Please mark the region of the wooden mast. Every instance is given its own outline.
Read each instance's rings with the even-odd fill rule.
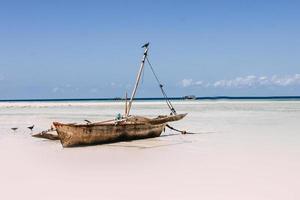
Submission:
[[[143,71],[145,62],[147,55],[149,43],[147,43],[141,47],[144,48],[145,48],[144,54],[142,59],[141,64],[137,77],[135,85],[129,102],[127,109],[126,117],[129,116],[130,111],[132,104],[134,98],[140,81],[141,75]]]
[[[128,96],[126,91],[125,96],[125,116],[127,115],[128,103],[127,102]]]

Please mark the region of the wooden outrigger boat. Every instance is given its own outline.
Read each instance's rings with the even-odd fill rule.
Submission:
[[[167,122],[176,121],[182,119],[187,114],[179,114],[181,115],[169,116],[160,116],[156,118],[151,119],[143,117],[137,116],[130,116],[124,120],[107,122],[100,123],[102,122],[87,124],[64,124],[57,122],[53,123],[56,128],[58,135],[63,147],[69,147],[81,145],[87,145],[107,143],[120,141],[140,139],[156,137],[159,137],[165,128]]]
[[[82,145],[90,145],[107,143],[127,140],[142,139],[146,138],[159,137],[164,130],[168,122],[176,121],[181,119],[187,115],[185,114],[177,114],[174,108],[164,92],[162,84],[159,81],[147,57],[149,42],[141,48],[145,48],[144,54],[142,60],[135,85],[129,102],[127,104],[127,97],[126,99],[125,112],[125,116],[120,116],[116,119],[107,121],[93,123],[81,124],[66,124],[58,122],[53,122],[57,132],[59,140],[60,140],[63,147],[70,147]],[[149,118],[138,116],[133,116],[129,115],[132,104],[134,98],[140,81],[141,75],[144,69],[145,61],[148,61],[152,71],[154,73],[155,77],[159,84],[161,90],[171,111],[171,115],[160,116],[151,119]]]

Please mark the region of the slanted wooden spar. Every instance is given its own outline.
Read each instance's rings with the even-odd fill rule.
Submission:
[[[137,77],[135,85],[130,99],[129,104],[127,108],[127,111],[126,116],[129,116],[130,111],[135,95],[140,81],[141,75],[144,69],[145,61],[147,57],[148,53],[148,49],[149,43],[146,43],[146,44],[142,46],[146,48],[145,49],[144,54],[142,59],[141,64]]]
[[[160,116],[151,119],[149,118],[138,116],[131,116],[129,115],[134,98],[137,90],[144,67],[144,64],[147,57],[149,42],[142,47],[145,49],[141,65],[139,70],[134,88],[128,105],[126,100],[125,115],[119,119],[105,121],[101,122],[82,124],[66,124],[58,122],[53,123],[56,129],[59,138],[64,148],[65,147],[71,147],[81,145],[89,145],[98,144],[128,140],[141,139],[146,138],[159,137],[164,129],[167,123],[173,121],[177,121],[181,119],[187,115],[185,114],[177,114],[172,111],[173,114],[170,115]]]

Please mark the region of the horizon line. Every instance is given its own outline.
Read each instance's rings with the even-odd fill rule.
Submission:
[[[171,97],[167,99],[174,100],[223,100],[221,99],[227,100],[225,99],[232,100],[245,100],[250,99],[248,100],[263,99],[300,99],[300,96],[202,96],[204,97],[198,96],[194,96],[190,95],[192,96],[176,97]],[[122,101],[126,99],[117,97],[115,98],[48,98],[50,99],[45,98],[25,99],[0,99],[0,102],[39,102],[61,101]],[[165,100],[165,98],[161,97],[141,97],[137,98],[133,99],[137,101],[158,100]]]

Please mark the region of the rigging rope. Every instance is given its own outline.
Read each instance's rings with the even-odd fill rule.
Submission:
[[[180,130],[173,127],[168,124],[166,124],[166,127],[174,131],[178,132],[182,134],[202,134],[204,133],[199,133],[189,132],[184,130]],[[210,133],[212,132],[208,132],[206,133]]]
[[[148,63],[153,74],[155,78],[158,83],[160,88],[163,95],[170,110],[171,110],[172,114],[176,115],[176,111],[172,104],[163,88],[163,86],[159,80],[157,74],[155,72],[153,67],[148,58],[149,57],[146,57],[147,63]]]

